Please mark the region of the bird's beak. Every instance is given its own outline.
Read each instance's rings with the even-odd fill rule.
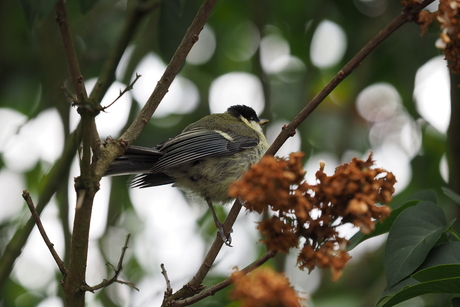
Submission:
[[[260,126],[262,127],[267,123],[270,121],[267,119],[261,119],[259,123]]]

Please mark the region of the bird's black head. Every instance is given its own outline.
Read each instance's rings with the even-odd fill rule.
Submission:
[[[235,105],[228,108],[227,111],[229,114],[237,118],[239,118],[239,116],[243,116],[245,118],[250,121],[260,122],[260,120],[256,113],[252,108],[245,105]]]

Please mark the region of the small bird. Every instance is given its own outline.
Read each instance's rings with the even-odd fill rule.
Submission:
[[[268,120],[260,120],[253,108],[243,105],[233,105],[225,113],[209,115],[186,127],[180,134],[151,148],[131,145],[123,155],[115,159],[106,172],[106,176],[137,174],[131,182],[131,187],[145,188],[172,183],[191,196],[197,195],[203,198],[209,206],[220,235],[226,245],[231,246],[231,237],[225,235],[223,228],[214,211],[213,204],[223,204],[229,202],[228,189],[229,185],[242,177],[243,173],[253,164],[258,162],[268,149],[269,145],[261,128]]]

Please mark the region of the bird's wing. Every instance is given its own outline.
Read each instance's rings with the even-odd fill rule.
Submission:
[[[171,139],[161,144],[157,148],[163,155],[150,171],[152,173],[159,173],[164,171],[169,168],[178,166],[187,163],[192,162],[206,158],[223,156],[232,154],[257,146],[258,142],[256,138],[235,135],[214,130],[200,130],[196,129],[194,130],[186,131]]]

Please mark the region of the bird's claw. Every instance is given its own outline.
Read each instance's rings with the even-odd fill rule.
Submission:
[[[229,232],[228,236],[226,235],[224,231],[223,226],[221,223],[219,226],[218,224],[218,232],[221,238],[225,244],[226,245],[230,247],[232,247],[231,242],[232,242],[231,233],[232,231]]]

